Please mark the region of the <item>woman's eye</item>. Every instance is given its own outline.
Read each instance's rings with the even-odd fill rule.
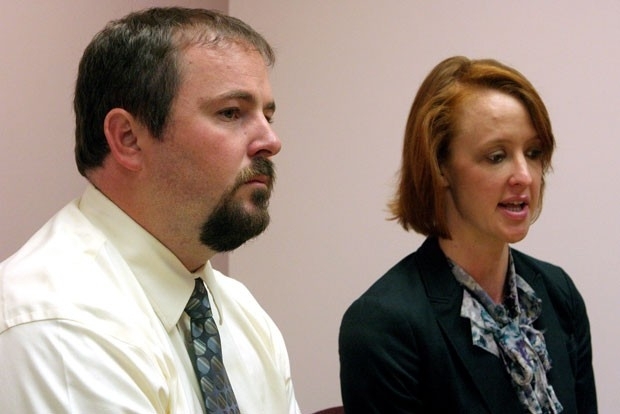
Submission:
[[[536,160],[541,158],[543,154],[543,151],[539,148],[533,148],[526,153],[527,157],[531,159]]]
[[[488,155],[487,157],[490,162],[496,164],[504,160],[505,158],[505,154],[502,152],[496,152]]]

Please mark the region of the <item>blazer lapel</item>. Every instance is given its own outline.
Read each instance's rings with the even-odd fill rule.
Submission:
[[[481,400],[485,402],[490,412],[510,413],[510,407],[519,406],[513,403],[517,398],[509,379],[499,358],[484,350],[473,345],[471,337],[471,329],[469,320],[460,316],[463,290],[454,277],[440,248],[436,239],[428,239],[420,249],[422,253],[418,257],[421,276],[427,291],[427,295],[436,315],[440,327],[444,334],[446,343],[457,356],[480,394]]]
[[[534,324],[535,328],[541,330],[544,334],[546,347],[551,360],[551,369],[547,374],[548,381],[552,385],[558,399],[564,407],[565,412],[574,412],[576,404],[572,379],[574,375],[571,369],[572,364],[566,343],[570,340],[562,328],[541,272],[529,265],[519,258],[517,254],[514,254],[516,272],[532,287],[543,304],[541,314]]]

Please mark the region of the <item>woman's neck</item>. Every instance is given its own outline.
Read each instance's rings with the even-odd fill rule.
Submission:
[[[504,295],[508,262],[508,255],[509,249],[508,244],[489,246],[473,243],[461,243],[457,241],[448,239],[439,239],[439,245],[446,256],[465,270],[485,291],[495,303],[502,303]]]

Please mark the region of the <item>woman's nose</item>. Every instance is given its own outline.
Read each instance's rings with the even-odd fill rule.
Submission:
[[[511,172],[510,181],[509,179],[511,185],[530,185],[532,182],[532,176],[531,167],[528,161],[525,157],[518,157],[513,164],[513,168]]]

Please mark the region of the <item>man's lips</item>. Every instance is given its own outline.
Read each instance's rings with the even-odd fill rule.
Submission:
[[[243,183],[246,185],[263,185],[268,188],[272,188],[272,178],[266,175],[258,175],[250,178]]]
[[[264,175],[256,175],[258,176],[254,176],[247,180],[246,183],[251,183],[256,182],[266,184],[270,181],[269,177],[268,177]]]

